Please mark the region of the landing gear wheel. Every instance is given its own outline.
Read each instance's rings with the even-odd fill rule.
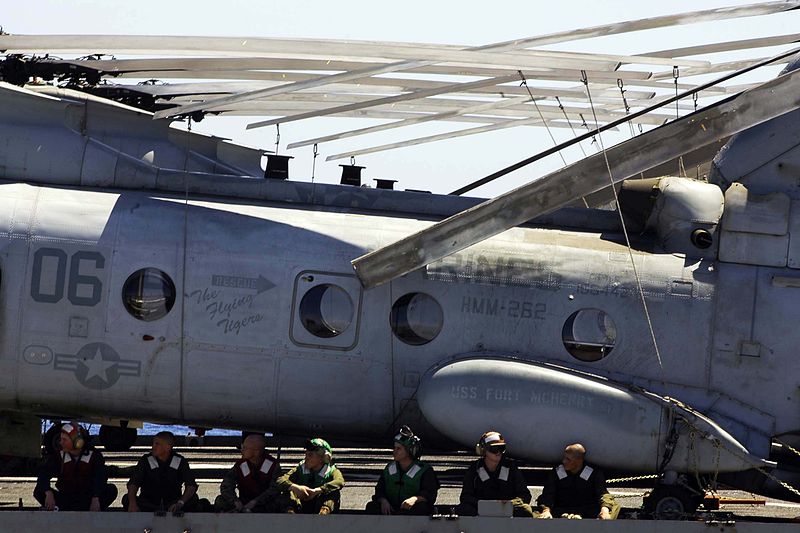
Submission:
[[[658,485],[644,498],[644,510],[655,519],[660,520],[679,520],[695,512],[701,501],[697,496],[687,489],[677,485]]]
[[[655,518],[662,520],[677,520],[683,517],[686,512],[686,506],[680,497],[673,496],[665,496],[656,503],[653,514]]]
[[[135,428],[125,428],[114,426],[110,426],[102,425],[99,431],[99,437],[100,441],[104,446],[107,451],[117,452],[129,450],[135,443],[137,436],[137,432]]]

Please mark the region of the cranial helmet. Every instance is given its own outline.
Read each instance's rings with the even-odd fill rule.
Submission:
[[[313,438],[305,442],[305,451],[313,451],[323,457],[325,463],[328,464],[332,462],[332,449],[328,442],[321,438]]]
[[[83,448],[86,442],[84,431],[77,423],[73,422],[63,423],[61,427],[61,432],[66,434],[71,440],[73,448],[77,450]]]
[[[394,441],[404,446],[410,456],[414,459],[418,459],[421,453],[421,441],[419,437],[415,436],[412,430],[408,426],[404,425],[400,429],[398,433],[394,438]]]
[[[502,435],[496,431],[486,431],[480,438],[476,446],[476,454],[482,456],[484,455],[487,448],[500,448],[503,452],[505,451],[506,443]]]

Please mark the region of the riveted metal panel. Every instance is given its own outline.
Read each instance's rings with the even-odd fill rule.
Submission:
[[[790,199],[786,194],[778,192],[770,194],[758,195],[751,192],[741,183],[733,183],[725,193],[725,210],[722,225],[724,229],[729,231],[753,233],[772,235],[783,235],[787,233],[790,208]]]
[[[724,262],[779,267],[786,266],[789,246],[789,234],[780,236],[722,230],[720,237],[720,260]]]

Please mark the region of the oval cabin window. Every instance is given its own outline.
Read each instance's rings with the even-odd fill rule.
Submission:
[[[607,356],[611,352],[615,345],[617,334],[615,323],[609,315],[600,309],[582,309],[572,314],[566,321],[562,330],[562,340],[567,351],[574,357],[585,362],[591,362],[598,361]]]

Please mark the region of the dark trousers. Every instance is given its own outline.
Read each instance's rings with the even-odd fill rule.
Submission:
[[[156,512],[161,511],[166,512],[171,505],[175,504],[177,500],[166,502],[154,502],[140,496],[137,496],[137,506],[141,512]],[[195,493],[186,503],[181,510],[183,512],[196,512],[198,507],[199,501],[198,497]],[[122,496],[122,505],[125,510],[128,511],[129,502],[128,493]]]
[[[392,507],[392,514],[401,515],[432,516],[433,512],[433,508],[430,502],[425,501],[423,502],[419,501],[409,509],[403,509],[399,507]],[[366,506],[366,514],[378,515],[382,514],[381,505],[380,501],[371,500]]]
[[[56,505],[61,511],[88,511],[90,507],[92,497],[90,493],[86,493],[70,494],[61,492],[55,489],[51,489],[54,494]],[[101,510],[106,510],[117,497],[117,487],[111,484],[107,484],[104,491],[99,497]],[[34,490],[34,498],[44,507],[46,495],[45,494],[46,490]]]
[[[283,510],[279,508],[277,498],[272,498],[263,503],[254,506],[251,512],[258,513],[272,513],[283,512]],[[215,500],[214,505],[214,512],[232,512],[236,509],[234,503],[227,500],[221,495],[218,495]],[[247,505],[248,501],[243,500],[243,504]]]

